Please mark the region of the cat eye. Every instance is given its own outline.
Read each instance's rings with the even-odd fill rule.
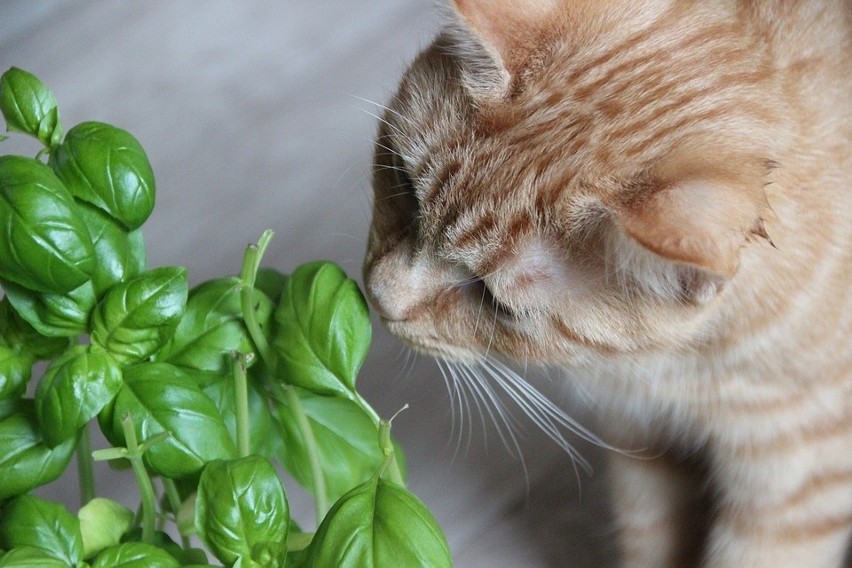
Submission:
[[[496,297],[486,283],[482,279],[477,279],[475,283],[481,296],[481,306],[490,306],[497,316],[507,319],[518,319],[518,314],[516,310]]]
[[[394,151],[391,156],[391,166],[394,174],[395,184],[393,190],[399,192],[414,192],[414,183],[409,174],[405,163],[401,156]]]

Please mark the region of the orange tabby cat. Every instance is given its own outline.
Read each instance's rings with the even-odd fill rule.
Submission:
[[[365,265],[366,292],[391,331],[414,347],[442,359],[485,368],[497,380],[507,372],[493,358],[565,368],[565,383],[595,396],[608,443],[642,455],[612,454],[612,492],[624,567],[835,568],[842,565],[852,528],[852,31],[852,3],[845,0],[456,0],[448,5],[450,23],[436,40],[411,66],[383,119],[376,151],[374,216]]]

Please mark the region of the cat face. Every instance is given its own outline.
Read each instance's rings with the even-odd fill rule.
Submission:
[[[740,270],[746,245],[766,235],[764,186],[771,171],[781,112],[773,95],[772,73],[762,62],[761,47],[731,15],[700,6],[662,6],[662,2],[631,2],[616,10],[610,3],[469,0],[453,2],[450,25],[410,67],[383,118],[376,145],[374,173],[374,208],[364,272],[367,295],[391,332],[416,348],[443,358],[472,361],[489,352],[522,361],[578,364],[631,352],[684,347],[707,339],[713,316]]]

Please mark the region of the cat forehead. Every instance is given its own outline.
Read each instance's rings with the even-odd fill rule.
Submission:
[[[447,260],[467,266],[479,275],[500,271],[505,274],[518,272],[518,267],[526,264],[533,272],[535,267],[554,263],[558,256],[557,239],[549,235],[539,221],[527,212],[476,208],[459,215],[443,232],[438,248],[439,254]]]
[[[637,171],[672,151],[687,137],[701,136],[714,143],[737,148],[775,120],[767,108],[768,82],[772,77],[760,63],[759,46],[745,46],[730,24],[709,17],[699,25],[689,18],[669,15],[653,25],[640,17],[643,31],[630,34],[618,27],[610,34],[594,34],[581,41],[575,32],[560,34],[530,56],[528,66],[518,74],[515,92],[493,100],[474,100],[461,84],[459,50],[442,37],[411,66],[396,101],[397,126],[402,133],[398,142],[414,156],[460,146],[479,161],[529,159],[531,147],[539,151],[538,162],[565,168],[625,166]],[[500,153],[514,147],[514,154]]]

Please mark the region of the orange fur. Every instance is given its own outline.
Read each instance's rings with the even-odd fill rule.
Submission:
[[[852,529],[852,58],[852,6],[846,0],[650,0],[489,2],[485,0],[457,0],[450,4],[448,29],[411,65],[380,126],[376,155],[374,215],[365,263],[365,289],[390,330],[414,347],[447,360],[474,362],[490,355],[566,369],[566,387],[592,393],[599,404],[602,426],[615,446],[656,450],[666,458],[641,460],[618,457],[613,468],[613,504],[618,517],[625,566],[655,568],[698,566],[706,568],[840,567]],[[701,488],[710,487],[713,513],[702,539],[697,514],[685,517]],[[702,482],[689,486],[676,471],[684,456],[699,457]]]

